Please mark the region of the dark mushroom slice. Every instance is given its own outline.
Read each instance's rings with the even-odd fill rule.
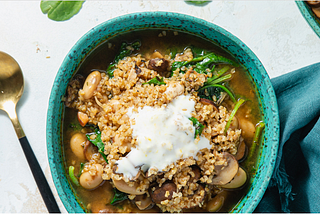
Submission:
[[[151,198],[146,194],[142,194],[144,195],[137,195],[134,200],[137,207],[141,210],[145,210],[150,209],[152,208],[154,204]]]
[[[224,152],[222,153],[227,162],[227,164],[226,166],[222,165],[217,165],[215,166],[216,176],[213,178],[211,183],[209,184],[218,185],[224,185],[228,183],[234,178],[238,171],[239,167],[238,161],[236,160],[234,156],[227,152]]]
[[[222,191],[215,196],[215,197],[208,201],[206,206],[206,210],[210,212],[218,212],[221,208],[223,206],[224,202],[225,201],[227,196],[227,192],[226,191]]]
[[[232,181],[225,185],[223,185],[220,187],[227,189],[238,189],[243,186],[244,186],[244,185],[247,181],[247,174],[240,166],[239,169],[236,175],[233,179]]]
[[[162,200],[163,201],[168,199],[168,200],[172,199],[173,193],[177,191],[177,189],[176,185],[172,182],[166,182],[160,187],[155,187],[155,190],[152,190],[152,188],[150,188],[150,195],[154,203],[160,204]]]
[[[205,105],[212,105],[216,112],[217,111],[218,113],[218,106],[212,101],[208,99],[202,98],[200,98],[200,102]]]
[[[308,5],[310,5],[312,7],[320,7],[320,1],[318,0],[309,0],[311,1],[306,1]]]
[[[93,155],[97,153],[98,153],[98,148],[89,141],[87,140],[84,146],[84,155],[87,161],[90,161],[91,160]]]
[[[201,171],[200,168],[196,165],[192,165],[191,167],[192,171],[192,173],[188,173],[192,175],[191,176],[189,180],[189,182],[196,182],[200,179],[201,175]]]
[[[238,150],[235,156],[235,157],[238,162],[243,162],[241,161],[245,160],[246,157],[248,153],[248,147],[246,145],[245,141],[242,139],[241,139],[239,144],[238,146]]]
[[[148,69],[150,69],[154,70],[158,72],[160,76],[168,77],[168,74],[170,74],[169,70],[168,72],[169,63],[166,59],[162,58],[154,58],[156,59],[151,59],[149,60]]]

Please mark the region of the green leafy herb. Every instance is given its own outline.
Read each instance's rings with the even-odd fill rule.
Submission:
[[[225,127],[224,133],[226,133],[229,128],[234,116],[235,116],[236,113],[239,108],[245,101],[244,99],[240,98],[237,103],[236,103],[234,108],[230,115],[229,119]]]
[[[76,123],[70,123],[70,128],[71,128],[75,131],[79,131],[83,128],[78,122]]]
[[[200,88],[198,91],[201,91],[205,89],[212,88],[220,88],[224,90],[229,96],[232,101],[235,102],[236,102],[236,100],[234,96],[230,90],[224,86],[219,84],[211,84]],[[218,95],[214,94],[217,98],[221,95],[216,96]],[[213,95],[210,94],[211,98]]]
[[[248,159],[252,159],[251,158],[253,155],[256,149],[256,147],[259,143],[261,136],[263,129],[264,131],[265,123],[263,122],[259,122],[259,123],[256,127],[255,133],[252,144],[250,150],[248,157]]]
[[[86,135],[87,139],[93,144],[98,147],[98,150],[99,152],[107,163],[108,163],[107,157],[104,153],[104,148],[105,146],[101,139],[101,132],[97,129],[96,128],[95,132],[87,134]],[[93,135],[96,135],[96,138],[94,139],[89,138]]]
[[[163,79],[163,77],[161,78],[158,76],[155,77],[147,82],[146,82],[142,84],[147,84],[162,85],[166,85],[166,84]]]
[[[64,21],[69,19],[79,12],[81,8],[84,1],[54,1],[42,0],[40,4],[41,11],[45,14],[47,14],[49,19],[56,21]]]
[[[71,180],[76,186],[80,186],[79,182],[75,176],[74,173],[74,166],[69,166],[69,175]]]
[[[189,3],[196,5],[202,5],[207,4],[211,1],[204,1],[206,0],[201,1],[197,1],[185,0],[188,4]]]
[[[84,163],[80,163],[80,167],[78,177],[80,177],[82,173],[82,171],[84,168],[85,164]]]
[[[111,202],[111,205],[114,205],[115,203],[123,201],[127,199],[128,198],[126,193],[120,191],[116,188],[112,189],[114,190],[114,196]]]
[[[194,70],[199,73],[208,73],[207,69],[210,69],[210,72],[214,69],[209,67],[215,64],[220,63],[230,64],[234,66],[238,66],[238,63],[234,62],[234,61],[224,57],[211,52],[209,53],[202,52],[200,53],[198,49],[197,51],[197,56],[199,57],[196,57],[189,61],[177,61],[173,62],[172,67],[172,71],[174,71],[178,68],[180,68],[184,66],[194,66]]]
[[[108,66],[107,70],[107,74],[111,77],[113,77],[113,73],[116,67],[117,63],[125,57],[126,57],[132,54],[132,52],[139,49],[141,45],[140,41],[139,41],[129,44],[125,42],[122,43],[120,49],[119,53],[116,56],[113,62]]]
[[[196,118],[192,117],[188,119],[191,121],[192,121],[193,125],[194,127],[195,125],[195,134],[194,138],[195,138],[199,135],[200,138],[202,132],[204,128],[204,125],[199,122]]]

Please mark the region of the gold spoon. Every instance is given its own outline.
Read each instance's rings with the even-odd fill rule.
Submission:
[[[46,179],[37,160],[29,143],[19,122],[16,112],[16,105],[20,98],[23,93],[24,85],[24,81],[22,72],[20,67],[18,63],[9,55],[5,53],[0,51],[0,109],[5,111],[8,115],[11,120],[16,132],[23,150],[36,182],[43,199],[49,212],[60,212],[60,211],[53,195]]]

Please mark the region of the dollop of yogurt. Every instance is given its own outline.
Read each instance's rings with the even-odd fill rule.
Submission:
[[[140,168],[144,171],[151,170],[163,171],[166,167],[180,159],[186,158],[192,156],[197,159],[196,155],[198,151],[204,148],[211,149],[210,141],[206,138],[202,136],[195,139],[195,128],[189,119],[194,108],[195,103],[190,97],[190,95],[180,95],[165,107],[158,108],[154,107],[146,106],[142,108],[138,108],[138,112],[133,112],[133,107],[129,108],[127,114],[134,121],[131,125],[133,132],[132,137],[136,138],[138,145],[130,151],[127,155],[116,162],[118,166],[117,173],[123,173],[124,176],[130,178],[135,177]]]

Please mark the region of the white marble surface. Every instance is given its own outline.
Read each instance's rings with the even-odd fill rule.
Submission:
[[[144,11],[168,11],[184,13],[199,17],[214,23],[224,28],[239,38],[258,56],[271,78],[320,61],[320,38],[315,34],[301,14],[294,1],[214,1],[203,7],[189,5],[181,0],[172,1],[116,1],[86,1],[78,14],[68,21],[62,22],[56,22],[49,19],[40,11],[40,1],[6,1],[0,0],[0,50],[9,53],[18,61],[23,71],[25,79],[25,90],[17,108],[18,115],[23,128],[46,176],[57,200],[62,212],[66,212],[53,183],[48,163],[46,148],[46,116],[50,91],[57,71],[68,51],[80,37],[93,27],[111,18],[128,13]],[[47,212],[31,173],[10,121],[4,112],[0,112],[0,142],[2,146],[0,150],[0,212],[16,213],[25,212],[32,213]]]

